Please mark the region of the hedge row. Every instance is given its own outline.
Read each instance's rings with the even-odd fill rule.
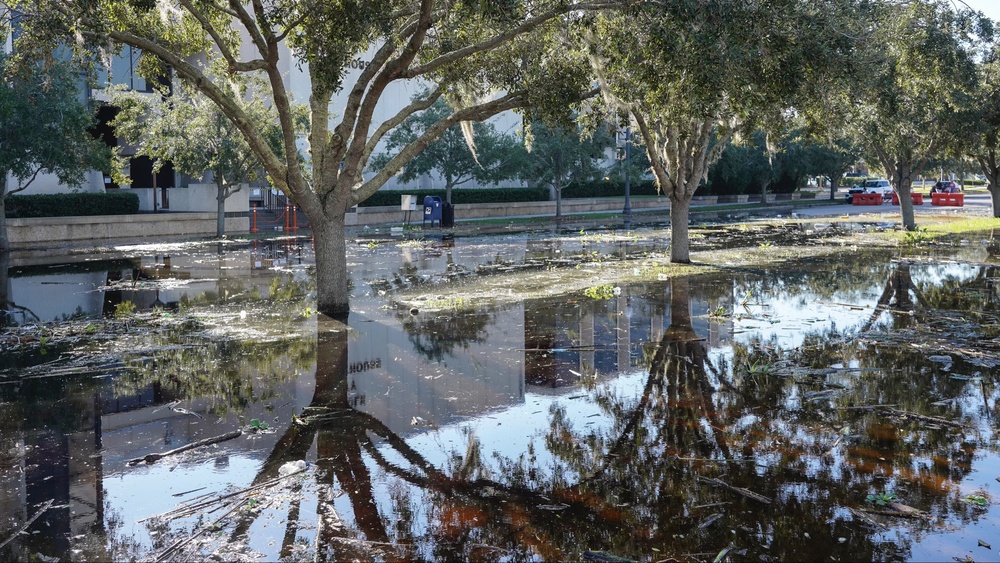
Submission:
[[[544,188],[499,188],[495,189],[452,189],[452,204],[483,203],[502,203],[544,201],[548,201],[548,190]],[[420,206],[425,196],[439,196],[444,202],[446,194],[445,190],[415,190],[385,190],[377,192],[359,205],[363,207],[386,206],[401,206],[401,195],[417,195]]]
[[[137,194],[124,191],[98,193],[69,193],[26,195],[11,195],[6,200],[6,218],[23,218],[136,214],[139,210],[139,199]]]
[[[549,189],[545,187],[530,188],[452,189],[452,204],[480,203],[504,203],[549,201]],[[594,182],[576,182],[568,184],[562,191],[562,199],[613,197],[623,197],[625,193],[623,182],[596,181]],[[445,190],[385,190],[377,192],[359,205],[364,207],[385,206],[400,206],[401,196],[405,194],[418,196],[419,205],[425,196],[437,196],[445,200]],[[653,195],[660,195],[652,180],[630,182],[630,195],[636,196]]]
[[[624,183],[619,181],[596,181],[592,182],[572,182],[562,189],[562,195],[563,199],[581,198],[624,197],[625,193]],[[652,180],[642,180],[640,181],[631,181],[629,189],[630,196],[640,196],[661,195]]]

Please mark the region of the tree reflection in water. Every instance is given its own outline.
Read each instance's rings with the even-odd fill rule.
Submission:
[[[967,433],[953,427],[909,422],[872,406],[893,405],[900,412],[939,416],[936,400],[966,394],[966,383],[935,367],[911,346],[877,345],[836,329],[810,334],[800,346],[784,349],[776,339],[734,343],[732,356],[709,349],[692,324],[692,282],[682,279],[670,282],[670,323],[647,355],[648,370],[639,395],[621,394],[611,386],[597,386],[591,398],[608,421],[600,427],[584,425],[562,406],[553,406],[540,442],[514,458],[484,454],[476,437],[468,433],[465,449],[440,466],[376,418],[351,408],[348,398],[347,327],[327,319],[318,333],[316,393],[300,424],[291,425],[254,482],[270,480],[286,461],[307,458],[315,447],[318,499],[315,555],[322,560],[365,558],[420,560],[578,559],[587,548],[638,559],[670,555],[678,558],[708,559],[728,547],[750,560],[886,560],[910,558],[912,538],[933,531],[945,518],[967,522],[976,517],[975,508],[963,500],[960,483],[969,474],[973,457],[984,448],[995,450],[987,433]],[[888,276],[880,310],[894,316],[882,335],[923,324],[921,309],[939,302],[935,287],[914,285],[909,262],[896,262]],[[904,525],[911,533],[885,536],[863,512],[868,495],[892,492],[907,504],[933,514],[933,520],[883,521],[884,526]],[[282,556],[294,556],[302,518],[300,500],[289,503]],[[978,417],[972,402],[951,402],[950,415],[974,428]],[[968,284],[985,284],[994,275],[986,271],[959,288],[943,285],[955,306],[954,292],[989,299],[990,292],[968,292]],[[336,514],[333,499],[339,490],[346,494],[352,514]],[[254,516],[249,516],[230,536],[235,542],[250,531]],[[997,405],[997,391],[983,389],[985,405]],[[830,368],[853,361],[857,368]],[[746,291],[736,283],[733,294]]]
[[[874,477],[866,468],[830,461],[812,439],[802,436],[795,420],[779,421],[771,393],[759,394],[760,379],[730,377],[722,362],[711,360],[704,341],[692,328],[688,280],[675,280],[670,287],[670,323],[651,356],[644,389],[638,398],[599,392],[595,399],[611,422],[604,433],[576,427],[563,410],[553,409],[543,451],[532,449],[515,459],[498,459],[494,468],[477,451],[473,435],[466,452],[447,467],[436,467],[423,454],[376,419],[349,406],[347,375],[347,327],[327,319],[319,331],[316,390],[310,407],[303,412],[304,423],[290,426],[254,481],[259,484],[276,476],[282,463],[307,457],[315,446],[318,500],[316,557],[327,561],[354,558],[480,560],[512,558],[576,559],[589,547],[635,558],[666,551],[676,555],[716,553],[732,544],[751,559],[803,559],[820,557],[891,558],[905,552],[905,543],[875,545],[868,530],[854,522],[845,507],[860,505]],[[290,502],[282,555],[292,555],[301,517],[299,501]],[[372,469],[397,482],[388,488],[398,491],[393,502],[380,504],[373,489]],[[709,483],[702,478],[713,478],[770,498],[770,505]],[[333,510],[332,496],[339,490],[347,494],[353,514],[346,521]],[[254,516],[248,516],[230,537],[237,542],[250,530]],[[803,530],[816,536],[803,544]]]
[[[624,339],[627,346],[646,350],[641,364],[616,362],[620,376],[601,379],[569,398],[551,384],[543,390],[553,398],[532,442],[523,452],[493,451],[470,430],[459,445],[448,445],[434,432],[401,436],[352,400],[348,324],[321,316],[316,335],[275,349],[305,371],[315,361],[315,385],[309,405],[282,432],[251,484],[262,484],[278,476],[287,461],[310,460],[311,470],[286,482],[264,510],[244,510],[226,528],[221,558],[241,558],[280,521],[271,557],[286,559],[353,560],[577,560],[589,548],[639,560],[710,560],[723,550],[749,560],[890,560],[915,558],[914,543],[946,526],[975,523],[984,513],[966,501],[976,458],[997,455],[990,422],[998,403],[997,372],[976,350],[996,353],[997,305],[994,264],[976,265],[958,275],[927,275],[923,264],[902,260],[872,268],[857,284],[882,289],[877,315],[857,311],[857,326],[867,330],[824,328],[794,345],[775,336],[728,335],[734,340],[713,348],[705,339],[744,312],[730,310],[706,320],[702,305],[724,290],[727,304],[750,292],[758,299],[829,299],[839,278],[826,272],[798,274],[796,290],[771,273],[679,280],[624,290],[637,325],[656,318],[647,344]],[[176,395],[227,397],[236,412],[259,397],[260,390],[238,384],[243,370],[190,370],[191,362],[209,363],[215,353],[245,359],[250,351],[220,344],[211,352],[159,356],[158,375],[177,380]],[[483,312],[463,320],[416,317],[406,328],[416,353],[432,361],[478,340],[494,321]],[[566,320],[544,324],[540,349],[582,343],[599,310],[566,303]],[[893,492],[901,502],[930,513],[930,520],[902,520],[864,514],[866,496]],[[531,343],[529,316],[540,326],[547,310],[540,307],[526,315],[524,343]],[[608,327],[624,321],[622,303],[608,303]],[[946,354],[955,360],[951,372],[928,356]],[[0,414],[4,427],[17,428],[23,416]],[[965,426],[937,424],[906,415],[945,418]],[[212,547],[207,543],[188,555],[191,559],[207,556]],[[581,417],[580,404],[599,416]],[[569,367],[553,364],[554,377]],[[184,335],[166,335],[163,346]],[[869,527],[876,520],[890,531]]]

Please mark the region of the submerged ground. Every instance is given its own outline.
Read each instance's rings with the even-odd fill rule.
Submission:
[[[591,223],[450,234],[415,231],[360,236],[351,248],[352,313],[345,326],[314,313],[309,239],[119,247],[58,260],[15,257],[5,266],[9,325],[0,329],[0,555],[6,559],[115,560],[579,560],[700,561],[743,560],[996,560],[1000,546],[1000,451],[996,439],[1000,370],[1000,245],[993,220],[941,222],[938,230],[898,233],[890,221],[749,219],[693,225],[693,266],[668,265],[669,229],[651,222],[628,230]]]

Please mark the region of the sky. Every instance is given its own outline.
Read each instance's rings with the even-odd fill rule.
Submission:
[[[1000,21],[1000,0],[952,0],[956,7],[961,8],[963,3],[967,5],[971,8],[982,12],[995,21]]]

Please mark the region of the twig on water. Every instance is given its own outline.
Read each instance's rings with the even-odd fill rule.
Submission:
[[[238,490],[227,494],[218,496],[212,499],[194,504],[183,505],[173,510],[139,520],[140,523],[155,519],[174,519],[192,514],[203,508],[219,503],[227,499],[269,487],[281,481],[307,471],[308,469],[304,468],[298,471],[266,481],[257,485]]]
[[[697,480],[721,487],[744,496],[753,500],[767,504],[771,504],[772,500],[764,496],[744,488],[731,485],[715,478],[708,478],[699,475]]]
[[[130,460],[127,463],[128,466],[133,466],[143,462],[150,464],[154,463],[162,458],[177,454],[188,450],[229,440],[239,437],[242,433],[241,429],[236,430],[222,435],[204,439],[199,441],[188,444],[166,452],[149,454],[143,457]]]
[[[22,533],[37,519],[47,510],[51,507],[55,500],[47,500],[41,507],[31,518],[22,525],[19,529],[0,545],[0,550]]]
[[[174,554],[177,551],[198,537],[203,533],[211,529],[216,529],[218,523],[240,508],[250,500],[248,499],[241,499],[239,502],[223,515],[207,525],[203,526],[191,536],[179,540],[170,546],[153,559],[157,562],[169,560]]]

